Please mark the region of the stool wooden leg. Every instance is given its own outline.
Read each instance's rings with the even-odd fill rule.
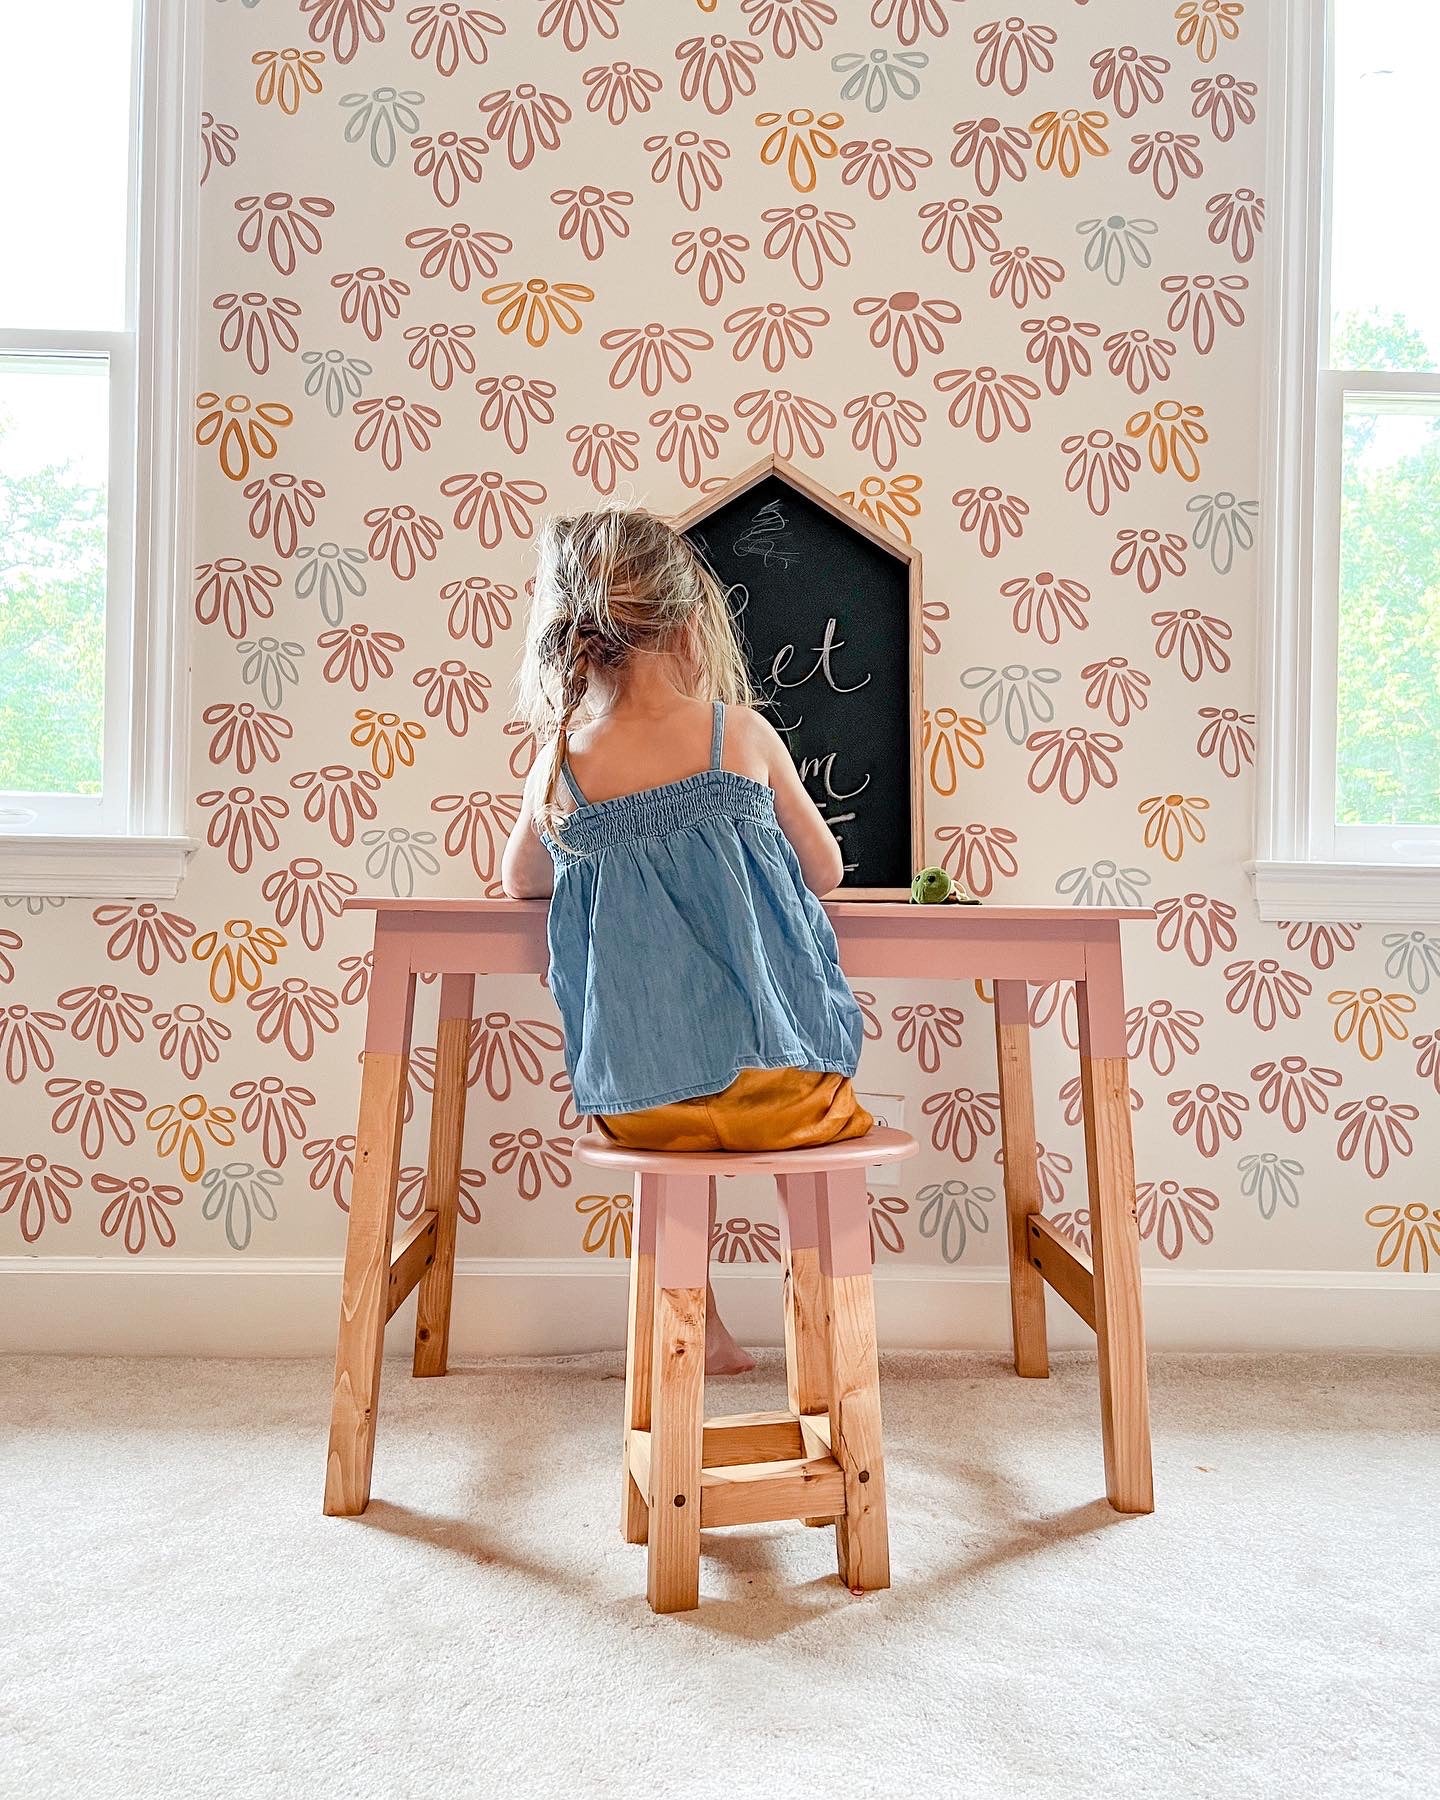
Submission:
[[[1043,1208],[1037,1160],[1027,983],[1002,979],[995,984],[996,1037],[1008,1236],[1013,1355],[1016,1374],[1028,1377],[1048,1377],[1048,1348],[1043,1276],[1030,1260],[1029,1217]]]
[[[648,1599],[654,1612],[685,1611],[698,1605],[704,1385],[705,1294],[709,1247],[709,1182],[703,1177],[670,1175],[658,1178],[655,1250],[656,1282],[648,1539]]]
[[[812,1174],[777,1176],[779,1219],[783,1250],[783,1287],[788,1409],[797,1414],[825,1412],[829,1402],[828,1365],[820,1271],[816,1192],[819,1178]]]
[[[626,1542],[638,1544],[647,1542],[648,1496],[642,1493],[630,1471],[630,1432],[651,1430],[655,1307],[655,1245],[657,1176],[636,1174],[634,1185],[625,1386],[625,1419],[623,1477],[622,1532]]]
[[[377,940],[351,1190],[327,1464],[324,1509],[326,1514],[351,1516],[364,1512],[370,1493],[387,1304],[414,979],[407,968],[383,957]]]
[[[832,1451],[844,1474],[846,1512],[836,1523],[840,1576],[852,1590],[878,1590],[890,1586],[887,1512],[865,1174],[861,1169],[821,1175],[816,1193],[829,1366],[829,1407]]]
[[[1148,1513],[1154,1504],[1128,1071],[1117,926],[1114,943],[1087,951],[1087,979],[1078,985],[1082,1091],[1091,1222],[1096,1324],[1107,1493],[1111,1505],[1120,1512]]]
[[[473,1002],[474,975],[446,974],[441,983],[426,1191],[427,1205],[437,1213],[435,1251],[419,1282],[413,1367],[415,1377],[442,1376],[448,1371],[448,1351],[466,1101],[466,1070]]]

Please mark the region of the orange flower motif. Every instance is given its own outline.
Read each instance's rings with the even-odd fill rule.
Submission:
[[[931,785],[941,797],[954,796],[960,780],[959,763],[975,771],[984,767],[985,757],[979,739],[985,735],[986,727],[982,721],[959,714],[956,709],[947,706],[924,711],[922,726],[922,751],[929,751],[928,772]]]
[[[224,1106],[212,1106],[200,1093],[190,1093],[173,1104],[154,1107],[146,1116],[146,1126],[156,1133],[156,1154],[163,1158],[177,1156],[180,1177],[191,1184],[201,1179],[206,1167],[206,1139],[223,1149],[233,1146],[236,1140],[233,1126],[237,1117],[234,1109]]]
[[[502,334],[513,335],[523,324],[526,343],[535,348],[542,347],[548,340],[552,326],[569,335],[578,334],[583,321],[577,307],[595,299],[594,291],[583,284],[563,282],[553,284],[542,278],[532,278],[523,282],[515,281],[494,285],[483,290],[481,297],[483,303],[500,307],[496,322]]]
[[[1145,439],[1150,467],[1160,475],[1172,468],[1186,482],[1198,480],[1201,466],[1194,447],[1208,443],[1208,433],[1202,423],[1205,408],[1170,400],[1162,400],[1126,419],[1126,436]]]
[[[1362,1057],[1369,1061],[1378,1061],[1383,1053],[1387,1036],[1397,1041],[1406,1041],[1409,1035],[1404,1016],[1415,1012],[1417,1003],[1413,996],[1400,993],[1385,993],[1376,987],[1366,987],[1359,990],[1336,990],[1327,995],[1328,1002],[1338,1008],[1334,1023],[1334,1035],[1337,1042],[1345,1043],[1354,1037]]]
[[[278,961],[278,952],[287,942],[285,936],[274,928],[256,925],[246,918],[231,918],[221,928],[200,934],[191,946],[191,957],[209,964],[209,990],[218,1003],[229,1003],[239,990],[252,991],[260,985],[264,967],[272,966]]]
[[[1183,856],[1187,840],[1199,845],[1206,840],[1206,831],[1199,814],[1209,809],[1210,802],[1202,797],[1172,793],[1145,798],[1136,809],[1146,820],[1144,843],[1147,848],[1159,847],[1167,860],[1178,862]]]
[[[578,1214],[588,1217],[582,1240],[582,1248],[588,1254],[604,1253],[610,1257],[629,1257],[631,1253],[632,1219],[632,1202],[629,1193],[612,1195],[592,1194],[579,1197],[574,1205]]]
[[[1102,157],[1108,154],[1109,147],[1101,134],[1108,121],[1108,115],[1102,111],[1068,108],[1058,112],[1051,110],[1041,113],[1031,121],[1030,130],[1034,135],[1036,166],[1044,171],[1057,166],[1062,176],[1072,179],[1079,171],[1083,155]]]
[[[784,113],[767,111],[756,116],[755,123],[769,130],[760,148],[760,161],[766,166],[784,165],[791,184],[799,192],[812,192],[817,182],[817,162],[832,159],[839,154],[839,144],[834,134],[844,123],[843,115],[835,112],[815,113],[809,108],[794,108]]]
[[[223,397],[211,390],[198,394],[196,404],[202,410],[195,432],[196,442],[204,447],[217,443],[221,471],[232,481],[245,481],[250,473],[252,456],[264,460],[274,459],[279,447],[274,431],[290,426],[294,416],[291,408],[279,403],[253,403],[246,395],[234,394]]]
[[[1400,1262],[1403,1272],[1429,1273],[1431,1249],[1440,1259],[1440,1209],[1431,1209],[1419,1201],[1403,1205],[1377,1205],[1367,1210],[1364,1222],[1383,1232],[1376,1251],[1376,1268],[1388,1268]]]
[[[923,482],[919,475],[900,474],[888,477],[877,475],[865,477],[855,489],[842,492],[839,497],[863,515],[907,542],[912,542],[908,520],[919,516],[922,507],[918,495]]]
[[[1194,46],[1199,61],[1210,62],[1216,55],[1221,37],[1233,42],[1238,38],[1240,29],[1239,21],[1245,9],[1240,0],[1183,0],[1173,15],[1178,22],[1177,42],[1182,48]]]
[[[304,92],[318,96],[322,91],[322,84],[316,69],[326,60],[322,51],[288,48],[280,51],[264,50],[253,53],[250,62],[260,70],[255,87],[255,98],[258,105],[278,103],[283,114],[293,115],[297,112]]]
[[[369,708],[357,710],[354,716],[357,722],[350,734],[350,743],[357,748],[369,749],[373,771],[383,780],[391,779],[399,766],[414,767],[415,744],[426,736],[425,727],[420,722],[403,720],[394,712],[377,712]]]

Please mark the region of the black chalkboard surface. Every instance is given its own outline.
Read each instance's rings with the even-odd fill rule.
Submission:
[[[679,526],[725,586],[765,713],[786,741],[809,791],[832,826],[844,856],[846,890],[908,890],[923,840],[919,819],[913,722],[918,715],[918,568],[915,554],[896,540],[893,549],[837,500],[780,463],[751,471],[683,517]]]

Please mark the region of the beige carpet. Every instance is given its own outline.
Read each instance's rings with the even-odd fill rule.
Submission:
[[[1102,1501],[1096,1398],[1090,1362],[1063,1358],[1049,1383],[1020,1383],[997,1362],[911,1355],[885,1365],[894,1590],[855,1600],[834,1579],[830,1532],[780,1525],[708,1536],[700,1611],[660,1620],[645,1609],[643,1554],[618,1540],[615,1459],[622,1390],[613,1358],[483,1365],[425,1384],[388,1369],[372,1506],[363,1521],[327,1521],[319,1512],[329,1370],[316,1363],[0,1361],[0,1794],[61,1800],[503,1796],[944,1797],[1288,1797],[1363,1800],[1440,1794],[1440,1363],[1384,1359],[1155,1360],[1156,1516],[1121,1520]],[[774,1362],[711,1400],[718,1412],[776,1403]]]

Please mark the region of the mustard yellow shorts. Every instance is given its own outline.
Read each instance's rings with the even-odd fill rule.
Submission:
[[[627,1148],[684,1151],[762,1151],[810,1147],[865,1135],[873,1127],[873,1117],[857,1101],[849,1077],[797,1069],[743,1070],[723,1093],[693,1098],[637,1112],[599,1117],[601,1131]]]

